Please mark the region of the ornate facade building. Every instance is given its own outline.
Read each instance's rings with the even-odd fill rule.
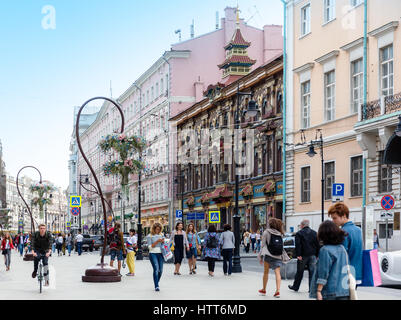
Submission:
[[[221,215],[220,229],[226,222],[232,225],[235,206],[235,183],[234,138],[227,142],[226,135],[234,137],[234,124],[237,105],[237,90],[252,93],[251,98],[239,97],[240,114],[241,144],[246,145],[246,129],[253,131],[254,137],[251,157],[248,149],[242,151],[242,155],[249,160],[246,164],[248,170],[245,175],[240,175],[239,196],[239,212],[241,216],[241,229],[256,230],[265,228],[268,217],[272,216],[282,218],[282,99],[283,83],[282,79],[283,61],[281,54],[249,73],[249,67],[256,62],[249,57],[246,50],[250,43],[244,40],[238,27],[226,48],[226,60],[218,66],[223,70],[222,81],[208,87],[204,93],[206,97],[183,112],[170,119],[177,132],[177,164],[175,168],[175,180],[178,186],[175,201],[175,208],[182,207],[184,224],[190,221],[197,223],[197,229],[204,229],[208,223],[209,211],[219,210]],[[250,100],[256,101],[259,111],[257,116],[246,119],[242,112],[246,109]],[[194,213],[204,213],[204,220],[193,220]]]

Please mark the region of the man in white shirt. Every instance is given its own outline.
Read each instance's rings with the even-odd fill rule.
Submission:
[[[77,246],[78,255],[81,255],[82,251],[82,245],[83,239],[83,235],[82,235],[80,230],[79,230],[77,235],[75,239]]]

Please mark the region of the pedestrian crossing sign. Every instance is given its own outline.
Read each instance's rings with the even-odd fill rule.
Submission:
[[[209,211],[209,223],[220,223],[220,211]]]
[[[70,207],[81,207],[81,196],[70,196]]]

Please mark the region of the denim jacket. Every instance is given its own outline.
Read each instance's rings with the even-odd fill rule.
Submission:
[[[342,245],[324,245],[319,252],[319,257],[316,268],[311,281],[310,298],[316,298],[317,286],[319,284],[323,284],[322,295],[324,299],[328,297],[344,297],[350,295],[349,291],[347,267],[347,253]]]
[[[363,244],[361,228],[355,226],[352,221],[349,221],[342,226],[343,230],[348,233],[343,243],[343,245],[348,253],[350,266],[352,266],[351,271],[354,275],[357,281],[361,281],[363,276],[362,258],[363,254]]]

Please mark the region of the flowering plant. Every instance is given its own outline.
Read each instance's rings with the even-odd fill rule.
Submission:
[[[139,161],[132,158],[134,153],[141,152],[147,144],[142,137],[134,136],[127,137],[125,134],[109,134],[99,142],[99,146],[102,151],[106,153],[112,150],[118,153],[119,157],[119,160],[113,160],[106,162],[103,166],[103,171],[106,176],[112,174],[121,176],[121,185],[125,195],[129,194],[127,188],[129,174],[137,173],[144,167],[142,162]]]
[[[54,186],[47,182],[38,183],[37,181],[37,183],[33,183],[30,187],[31,194],[36,192],[38,196],[32,199],[32,204],[36,206],[39,206],[40,216],[41,220],[43,217],[43,209],[45,204],[50,204],[52,203],[51,199],[44,196],[45,194],[50,193],[50,192],[55,190]]]

